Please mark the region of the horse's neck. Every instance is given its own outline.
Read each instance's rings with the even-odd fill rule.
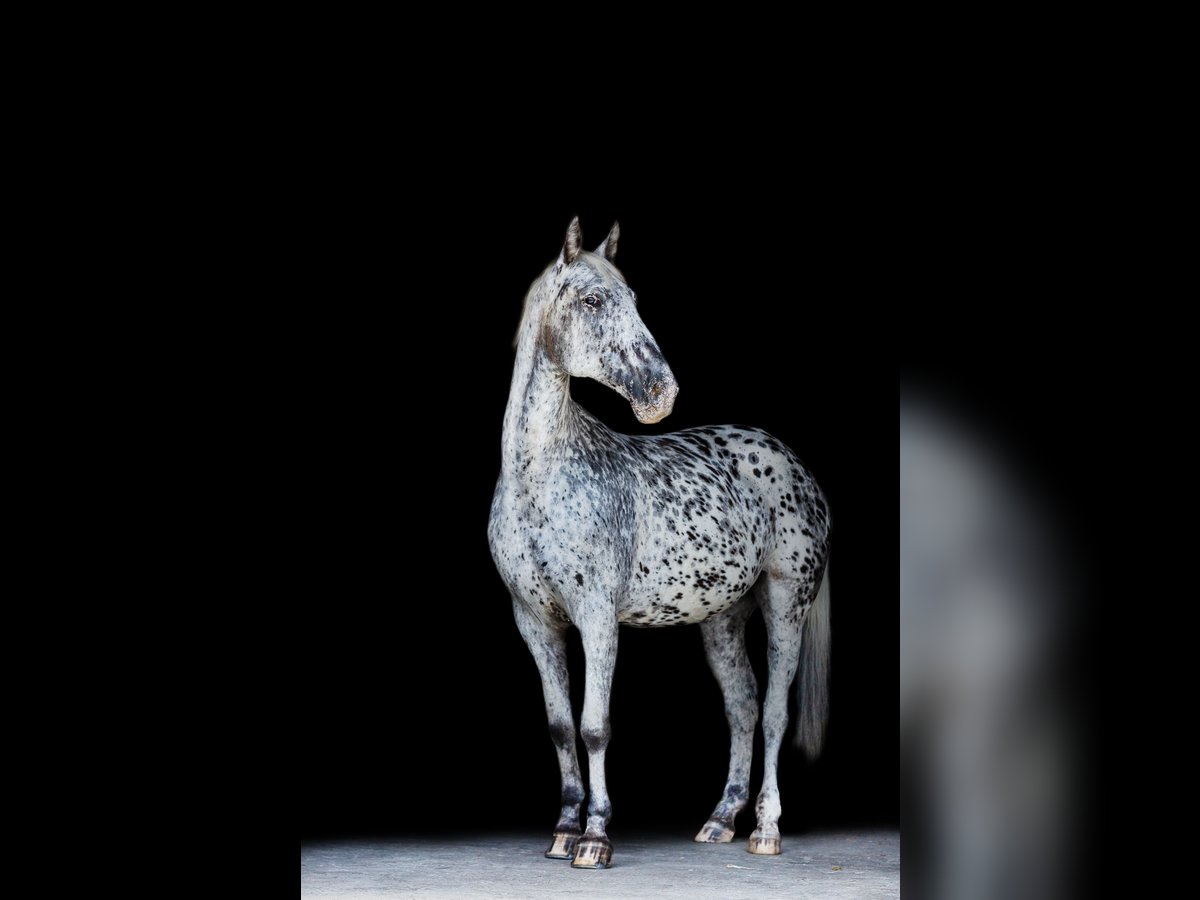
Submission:
[[[517,355],[504,422],[503,441],[503,468],[506,475],[514,475],[528,470],[530,462],[538,459],[553,447],[562,445],[569,437],[575,413],[569,390],[569,376],[551,361],[540,341],[536,321],[524,321],[518,339]]]

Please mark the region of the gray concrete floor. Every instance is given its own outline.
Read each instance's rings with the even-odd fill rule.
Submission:
[[[760,900],[767,896],[839,898],[896,898],[900,896],[900,834],[886,831],[784,834],[782,855],[764,858],[747,853],[744,834],[728,845],[696,844],[686,837],[612,835],[614,852],[612,868],[600,871],[572,870],[569,862],[543,858],[549,834],[341,841],[305,844],[301,848],[301,897],[528,898],[570,897],[671,898],[719,897],[725,900]]]

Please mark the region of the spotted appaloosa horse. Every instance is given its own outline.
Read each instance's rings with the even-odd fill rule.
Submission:
[[[532,285],[526,297],[502,438],[503,460],[489,521],[489,543],[499,572],[511,594],[516,622],[540,672],[550,729],[562,772],[561,813],[547,857],[572,858],[574,868],[606,868],[613,850],[605,831],[612,813],[605,780],[605,752],[610,739],[609,702],[620,624],[649,627],[699,623],[709,663],[722,689],[731,737],[730,767],[723,797],[695,839],[702,842],[730,842],[737,813],[746,805],[758,699],[756,682],[744,648],[744,625],[755,607],[762,610],[768,635],[769,679],[763,710],[765,765],[750,853],[780,853],[777,760],[787,722],[787,691],[800,667],[800,710],[796,742],[814,757],[821,747],[826,719],[829,629],[826,569],[830,520],[823,494],[793,452],[762,430],[738,426],[697,428],[661,436],[628,436],[611,431],[570,399],[569,378],[593,378],[627,398],[641,423],[655,423],[670,413],[679,388],[659,348],[636,312],[636,297],[613,264],[619,232],[617,224],[593,254],[582,250],[578,219],[571,221],[560,256]],[[589,758],[590,799],[585,830],[579,833],[583,793],[569,693],[565,635],[572,623],[579,629],[586,658],[586,689],[580,729]]]

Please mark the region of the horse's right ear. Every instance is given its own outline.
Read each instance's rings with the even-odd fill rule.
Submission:
[[[572,220],[567,230],[563,247],[557,264],[560,268],[571,263],[575,260],[582,248],[582,234],[577,215]]]
[[[619,223],[615,221],[609,233],[604,240],[596,249],[595,253],[611,262],[615,260],[620,232]]]

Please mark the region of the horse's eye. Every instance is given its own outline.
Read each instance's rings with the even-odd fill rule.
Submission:
[[[584,296],[582,299],[584,303],[590,307],[595,308],[601,306],[601,301],[599,297],[595,295],[590,294]]]

